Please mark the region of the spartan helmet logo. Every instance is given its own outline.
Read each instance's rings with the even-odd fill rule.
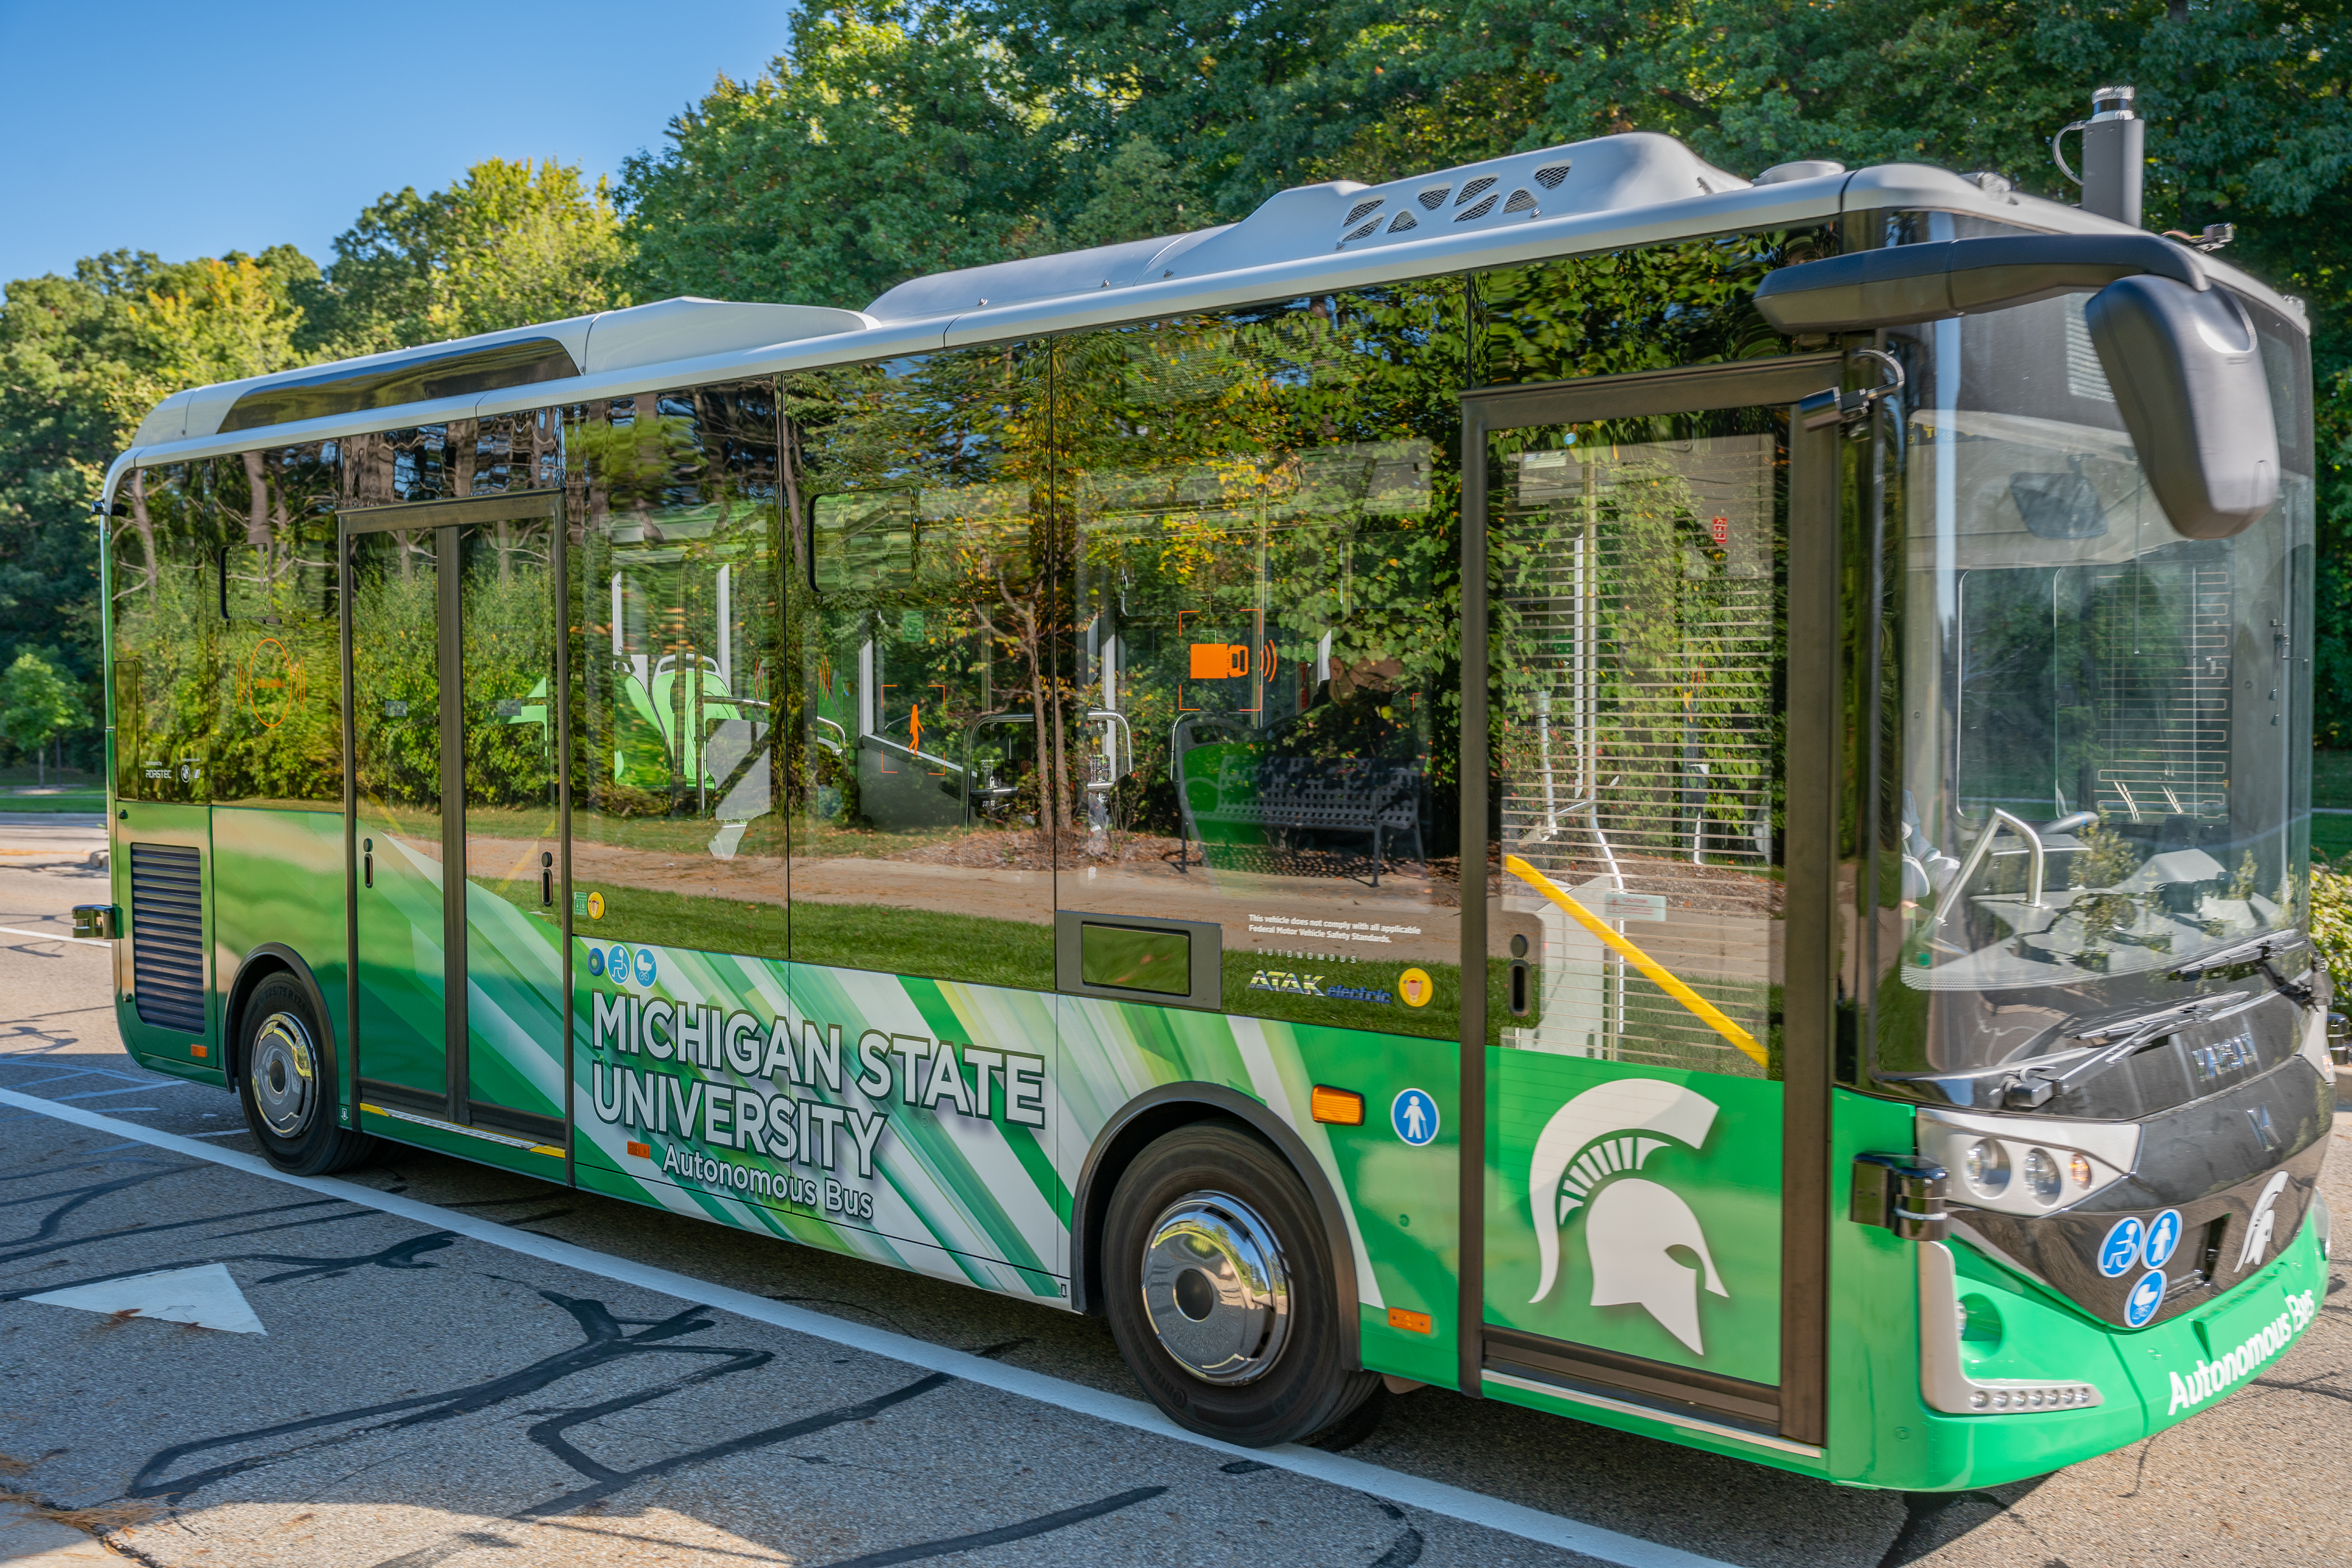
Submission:
[[[1704,1354],[1696,1297],[1702,1279],[1708,1291],[1728,1299],[1697,1218],[1685,1202],[1667,1186],[1631,1174],[1670,1140],[1695,1149],[1703,1145],[1719,1108],[1686,1088],[1661,1080],[1634,1079],[1603,1084],[1577,1096],[1554,1113],[1536,1142],[1528,1184],[1541,1273],[1530,1304],[1544,1300],[1559,1279],[1563,1227],[1579,1208],[1588,1208],[1584,1229],[1593,1273],[1592,1306],[1637,1304],[1696,1354]],[[1668,1249],[1686,1247],[1701,1262],[1696,1270],[1675,1259]]]
[[[2262,1260],[2273,1240],[2276,1219],[2273,1205],[2285,1188],[2289,1179],[2288,1172],[2280,1171],[2273,1173],[2262,1190],[2252,1208],[2236,1267],[2238,1271],[2242,1271]]]

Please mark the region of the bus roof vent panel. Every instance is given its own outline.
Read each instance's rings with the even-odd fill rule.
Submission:
[[[690,297],[680,297],[598,315],[591,321],[580,372],[595,376],[642,366],[683,361],[862,330],[876,323],[863,313],[841,309],[788,304],[727,302]]]
[[[1652,133],[1631,133],[1522,153],[1365,189],[1353,206],[1384,199],[1387,210],[1410,204],[1447,218],[1446,227],[1494,227],[1567,216],[1637,208],[1743,188],[1747,182],[1705,163],[1675,139]],[[1215,270],[1267,214],[1263,207],[1217,247],[1203,247],[1176,270],[1179,277]],[[1334,221],[1330,242],[1348,251],[1431,237],[1393,226],[1362,236]],[[1254,264],[1275,258],[1254,256],[1232,265]]]
[[[1748,182],[1706,163],[1672,137],[1639,132],[1525,153],[1372,186],[1343,180],[1278,191],[1236,225],[1128,244],[992,264],[902,282],[866,306],[866,314],[883,323],[921,321],[1139,285],[1236,274],[1371,247],[1429,241],[1438,237],[1557,217],[1654,206],[1744,188]]]
[[[677,299],[523,329],[400,350],[173,394],[142,421],[137,443],[142,446],[495,392],[590,375],[607,375],[865,329],[877,323],[857,312],[831,308]]]
[[[1762,185],[1789,183],[1801,180],[1839,174],[1846,172],[1846,165],[1835,160],[1800,160],[1777,164],[1764,170],[1755,177],[1753,184]]]
[[[1054,255],[1008,261],[909,279],[885,292],[867,306],[864,314],[880,323],[918,321],[1028,301],[1129,286],[1160,278],[1174,258],[1228,231],[1219,227]]]

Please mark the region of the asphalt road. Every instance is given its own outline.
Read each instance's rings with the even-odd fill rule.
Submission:
[[[860,1568],[899,1563],[1449,1564],[1638,1563],[1648,1542],[1723,1563],[2098,1568],[2192,1557],[2210,1564],[2352,1562],[2344,1487],[2352,1436],[2352,1301],[2339,1264],[2319,1321],[2280,1366],[2210,1411],[2150,1441],[2033,1482],[1950,1497],[1858,1491],[1431,1389],[1391,1400],[1380,1429],[1342,1456],[1256,1461],[1088,1413],[1087,1400],[1138,1394],[1101,1324],[406,1150],[352,1174],[358,1186],[438,1207],[396,1214],[35,1112],[0,1105],[0,1488],[98,1532],[110,1549],[149,1564],[518,1568],[535,1563],[774,1563]],[[16,1000],[0,1031],[0,1087],[231,1151],[254,1152],[231,1095],[147,1073],[123,1057],[112,1023],[107,950],[25,934],[65,930],[64,910],[104,891],[70,835],[0,825],[0,993]],[[194,1328],[25,1298],[156,1269],[217,1282],[217,1268],[266,1333]],[[1498,1499],[1612,1532],[1599,1560],[1478,1523],[1480,1500]],[[835,1338],[829,1323],[980,1354],[1003,1376],[955,1375]],[[451,1228],[486,1220],[594,1254],[538,1256]],[[2336,1213],[2352,1216],[2352,1117],[2339,1116],[2330,1186]],[[647,1264],[714,1288],[653,1288]],[[796,1309],[824,1314],[813,1334],[775,1321]]]

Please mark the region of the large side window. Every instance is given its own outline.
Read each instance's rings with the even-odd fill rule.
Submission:
[[[1067,649],[1067,530],[1057,529],[1045,447],[1039,431],[1049,355],[1035,346],[961,351],[793,378],[785,392],[811,556],[796,631],[804,741],[793,879],[793,957],[807,962],[1038,989],[1053,986],[1052,911],[1055,844],[1074,825],[1067,735],[1057,729]]]
[[[121,482],[114,505],[110,554],[118,797],[124,800],[204,803],[210,799],[212,747],[220,682],[219,535],[215,512],[206,502],[210,466],[199,463],[132,469]]]
[[[1754,290],[1772,269],[1835,252],[1834,236],[1825,228],[1727,235],[1625,251],[1575,257],[1476,275],[1470,279],[1471,376],[1473,385],[1510,385],[1753,359],[1791,353],[1796,344],[1775,331],[1752,305]]]
[[[215,803],[341,810],[342,782],[335,510],[339,490],[337,443],[328,442],[249,452],[209,461],[205,498],[214,514],[208,530],[218,538],[215,611],[222,620],[217,721],[212,747],[212,797]]]
[[[1059,899],[1066,914],[1064,989],[1327,1024],[1451,1037],[1458,1019],[1457,695],[1459,283],[1320,298],[1093,332],[1061,343],[1055,363],[1057,495],[1076,524],[1075,651],[1055,773],[1073,825]],[[1171,966],[1181,946],[1194,967],[1207,945],[1216,971],[1181,985]]]
[[[777,421],[772,383],[761,381],[593,402],[565,413],[566,516],[571,520],[573,925],[583,939],[674,945],[752,956],[785,957],[784,826],[777,812],[781,774],[776,737],[782,685]]]
[[[553,412],[541,410],[352,436],[340,444],[343,505],[360,507],[464,498],[487,493],[546,488],[559,481],[562,445]]]

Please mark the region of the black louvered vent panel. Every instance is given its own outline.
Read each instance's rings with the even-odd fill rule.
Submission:
[[[1536,198],[1524,188],[1513,190],[1503,208],[1506,215],[1535,210],[1538,205]]]
[[[1571,163],[1564,162],[1538,168],[1532,177],[1548,191],[1557,189],[1567,178],[1571,171]]]
[[[191,1034],[203,1034],[205,1025],[200,852],[194,847],[134,843],[130,846],[132,958],[137,1014],[143,1023]]]

